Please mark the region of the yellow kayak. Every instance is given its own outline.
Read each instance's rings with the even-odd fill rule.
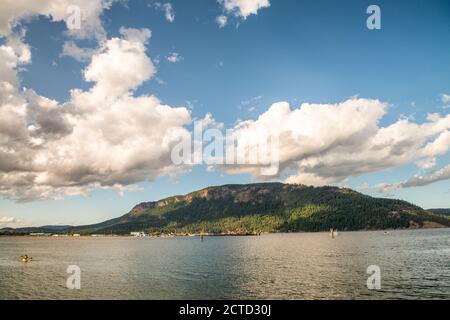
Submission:
[[[22,256],[21,259],[23,263],[27,263],[31,261],[33,259],[30,257],[26,256]]]

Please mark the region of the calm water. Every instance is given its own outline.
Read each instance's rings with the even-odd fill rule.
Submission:
[[[152,239],[113,238],[95,239],[60,239],[0,238],[0,299],[268,299],[450,299],[450,229],[440,230],[396,231],[386,235],[382,232],[364,232],[344,233],[334,240],[324,233],[312,234],[283,234],[236,238],[206,238],[202,244],[198,238]],[[367,275],[366,270],[369,265],[379,265],[382,272],[382,291],[369,291],[366,286]],[[68,265],[78,265],[82,271],[82,290],[70,290],[65,287]],[[18,257],[26,252],[36,260],[26,265],[18,261]]]

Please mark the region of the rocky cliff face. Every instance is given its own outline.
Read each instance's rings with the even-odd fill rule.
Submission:
[[[144,202],[137,205],[130,211],[129,215],[132,216],[137,216],[144,211],[151,209],[156,207],[156,202]]]

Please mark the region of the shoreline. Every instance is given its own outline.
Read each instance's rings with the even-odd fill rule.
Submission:
[[[312,232],[304,232],[301,231],[297,232],[268,232],[256,234],[198,234],[162,235],[158,236],[152,235],[143,236],[139,237],[127,235],[82,235],[78,236],[68,235],[47,235],[43,236],[23,235],[0,235],[0,238],[18,238],[41,239],[109,239],[113,238],[130,239],[163,239],[186,238],[199,238],[204,237],[213,238],[211,237],[224,238],[249,237],[258,237],[266,235],[287,234],[330,234],[326,231]],[[393,229],[358,230],[346,231],[339,231],[339,234],[362,232],[393,232],[429,230],[435,230],[450,229],[450,227],[440,227],[431,226],[423,228],[415,228]]]

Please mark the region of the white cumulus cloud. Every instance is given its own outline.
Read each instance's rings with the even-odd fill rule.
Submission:
[[[435,114],[429,115],[427,123],[418,124],[406,119],[401,119],[387,126],[379,126],[380,121],[387,111],[389,105],[377,100],[355,98],[336,104],[313,104],[305,103],[296,109],[292,109],[287,102],[281,102],[273,105],[256,120],[240,121],[234,129],[234,134],[242,139],[247,140],[261,132],[269,132],[278,137],[280,169],[277,179],[287,175],[286,182],[317,185],[332,184],[344,181],[350,177],[383,170],[442,155],[449,150],[448,131],[450,127],[450,115],[442,116]],[[226,171],[231,174],[250,173],[257,179],[263,180],[268,178],[260,175],[260,166],[245,165],[224,167]]]
[[[41,15],[49,17],[53,21],[63,21],[67,23],[71,17],[72,12],[69,10],[75,6],[81,10],[81,24],[79,29],[74,29],[68,30],[68,33],[78,38],[87,38],[89,37],[104,38],[105,34],[100,17],[104,9],[111,7],[112,0],[18,0],[2,0],[0,3],[0,36],[8,36],[12,33],[12,29],[23,21],[32,17]]]
[[[250,15],[257,14],[260,9],[270,7],[270,3],[269,0],[217,0],[223,7],[227,13],[230,13],[245,19]]]
[[[86,195],[97,188],[108,188],[122,191],[139,182],[154,179],[162,175],[173,175],[184,169],[172,165],[171,150],[188,131],[184,128],[192,122],[190,112],[185,108],[175,108],[161,103],[157,97],[150,95],[135,96],[134,91],[156,73],[151,59],[146,55],[145,44],[150,36],[150,30],[122,29],[123,37],[110,39],[101,44],[84,71],[85,80],[94,83],[89,90],[72,89],[69,100],[62,103],[39,95],[32,90],[19,90],[20,82],[17,76],[17,70],[23,63],[19,54],[9,45],[0,45],[0,196],[21,201],[57,198],[69,195]]]
[[[106,38],[106,32],[103,27],[101,20],[101,16],[104,10],[109,9],[114,0],[21,0],[17,1],[13,0],[2,0],[0,3],[0,37],[5,37],[17,41],[18,38],[14,30],[23,23],[36,16],[45,16],[55,22],[65,22],[67,27],[66,35],[74,39],[96,39],[103,42]],[[80,48],[72,39],[64,43],[61,56],[69,56],[81,61],[88,61],[93,54],[95,50],[90,48]],[[73,25],[76,20],[80,21]]]

